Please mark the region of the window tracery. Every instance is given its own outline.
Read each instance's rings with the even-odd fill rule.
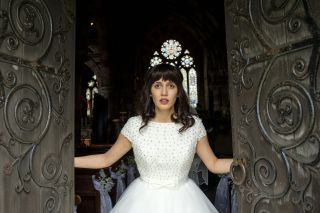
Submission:
[[[197,77],[197,73],[193,57],[191,55],[188,49],[183,48],[179,41],[172,39],[170,39],[163,42],[160,49],[160,55],[158,51],[155,51],[150,61],[150,66],[154,66],[158,64],[165,63],[170,64],[179,68],[183,76],[183,87],[189,97],[190,104],[194,109],[197,105],[198,101]]]

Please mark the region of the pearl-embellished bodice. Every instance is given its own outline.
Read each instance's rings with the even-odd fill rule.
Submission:
[[[138,170],[140,174],[140,178],[144,181],[152,184],[170,186],[176,186],[186,180],[194,157],[197,141],[207,134],[201,121],[198,117],[194,116],[195,120],[195,124],[182,133],[179,133],[179,129],[183,126],[181,124],[171,123],[162,123],[150,121],[147,126],[138,131],[142,124],[142,120],[140,116],[136,116],[130,118],[122,129],[121,132],[132,144],[134,155]]]

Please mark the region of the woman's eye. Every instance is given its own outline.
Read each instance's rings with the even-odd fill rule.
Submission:
[[[159,84],[155,84],[154,86],[156,89],[160,88],[160,85]]]
[[[174,84],[170,84],[169,87],[170,88],[172,89],[176,87],[175,86]]]

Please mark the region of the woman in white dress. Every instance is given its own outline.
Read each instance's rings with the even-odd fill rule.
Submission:
[[[130,184],[111,211],[113,213],[212,213],[217,211],[213,205],[201,190],[188,176],[195,153],[200,157],[210,172],[221,174],[229,172],[232,159],[218,159],[213,152],[208,142],[207,134],[200,118],[191,114],[188,98],[182,86],[183,76],[176,67],[166,64],[160,64],[151,68],[145,75],[145,84],[142,90],[138,112],[138,116],[131,117],[125,124],[113,146],[105,154],[90,155],[75,158],[75,167],[84,168],[103,168],[110,167],[132,148],[140,176]]]

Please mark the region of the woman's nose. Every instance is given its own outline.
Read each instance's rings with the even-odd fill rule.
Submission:
[[[162,87],[161,94],[162,95],[167,95],[167,88],[166,87]]]

